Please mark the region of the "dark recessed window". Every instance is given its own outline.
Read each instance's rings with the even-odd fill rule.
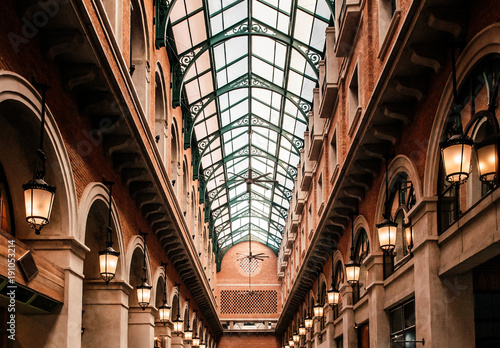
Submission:
[[[391,341],[391,348],[416,348],[416,342],[415,344],[416,336],[415,313],[415,303],[413,299],[405,303],[390,310],[389,317],[390,315]]]

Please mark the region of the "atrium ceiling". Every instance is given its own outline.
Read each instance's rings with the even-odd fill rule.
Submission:
[[[171,3],[170,24],[166,40],[170,51],[176,58],[173,68],[173,106],[182,106],[184,121],[184,148],[192,147],[194,175],[201,183],[200,199],[205,205],[216,255],[220,255],[218,262],[230,247],[249,238],[264,243],[277,253],[284,231],[295,177],[313,100],[313,89],[317,86],[318,64],[324,55],[325,35],[333,9],[333,0],[175,0]]]

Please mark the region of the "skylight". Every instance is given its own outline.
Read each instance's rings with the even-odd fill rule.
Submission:
[[[325,31],[328,26],[333,0],[177,0],[171,12],[170,19],[178,64],[174,65],[174,102],[183,105],[185,121],[185,144],[196,151],[194,167],[198,172],[201,185],[200,195],[205,198],[205,205],[209,208],[211,233],[219,256],[235,244],[248,239],[250,232],[252,239],[264,243],[277,252],[281,241],[296,173],[312,103],[313,90],[318,79],[318,62],[322,58],[325,42]],[[250,185],[244,182],[249,176],[249,167],[254,181]]]

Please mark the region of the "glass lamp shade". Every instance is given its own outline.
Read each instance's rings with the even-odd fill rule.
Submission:
[[[170,320],[171,312],[171,307],[165,302],[159,307],[158,311],[159,311],[160,322],[165,323],[169,321]]]
[[[409,225],[404,227],[404,232],[407,250],[410,251],[413,247],[413,231],[411,225]]]
[[[200,339],[199,337],[195,337],[192,339],[192,343],[191,346],[196,347],[198,347],[200,344]]]
[[[145,279],[143,279],[142,283],[138,286],[136,287],[138,302],[139,306],[144,310],[149,305],[150,301],[151,292],[152,286],[148,285]]]
[[[469,175],[473,140],[468,137],[466,137],[459,135],[455,135],[440,144],[441,148],[442,158],[445,170],[446,178],[449,182],[458,183],[462,183],[466,181]]]
[[[26,220],[35,230],[36,234],[39,234],[40,229],[44,226],[48,224],[53,204],[56,188],[48,185],[43,179],[34,179],[23,185],[25,204]]]
[[[394,250],[396,245],[397,230],[398,224],[388,219],[384,219],[381,223],[376,225],[378,233],[380,248],[386,252],[390,252]]]
[[[346,274],[345,274],[348,284],[352,286],[353,285],[358,283],[359,282],[360,270],[360,265],[353,260],[352,260],[347,264],[346,265]]]
[[[335,289],[333,287],[327,291],[328,304],[331,306],[334,306],[338,304],[339,298],[339,291]]]
[[[179,316],[174,320],[173,324],[173,328],[175,334],[176,333],[178,335],[183,333],[183,321]]]
[[[98,253],[99,254],[100,274],[103,280],[108,283],[115,277],[118,261],[120,253],[116,251],[109,244],[106,248]]]
[[[495,181],[498,164],[498,152],[497,143],[491,143],[481,144],[476,147],[476,151],[478,162],[480,180],[482,181],[491,182]]]
[[[314,305],[313,310],[314,316],[315,318],[319,318],[323,317],[323,306],[318,302]]]
[[[298,333],[297,332],[296,330],[293,335],[293,339],[294,343],[298,345],[299,341],[300,341],[300,337]]]
[[[200,348],[206,348],[206,344],[204,342],[200,342],[199,347]]]
[[[291,347],[287,344],[286,343],[284,347],[286,348],[290,348]]]
[[[313,325],[313,319],[308,315],[305,319],[305,326],[307,330],[311,329]]]
[[[304,325],[303,323],[300,327],[299,325],[299,332],[298,332],[300,336],[304,336],[306,335],[306,331],[307,331],[305,326]]]
[[[193,331],[188,328],[188,329],[185,330],[184,335],[184,340],[187,341],[191,341],[193,338]]]
[[[290,347],[294,347],[295,345],[295,344],[292,338],[290,338],[288,344]]]

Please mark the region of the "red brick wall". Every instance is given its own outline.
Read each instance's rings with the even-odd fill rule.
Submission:
[[[255,318],[255,317],[271,319],[272,318],[278,318],[281,308],[281,293],[278,279],[277,278],[277,257],[271,249],[260,243],[256,242],[252,242],[252,254],[263,253],[270,257],[261,262],[260,261],[257,271],[252,274],[252,290],[276,290],[278,294],[278,313],[276,314],[249,315],[239,314],[223,314],[224,319],[249,318]],[[240,268],[240,264],[239,257],[248,254],[248,242],[242,242],[232,247],[225,255],[222,261],[221,267],[221,271],[217,273],[216,280],[216,292],[219,314],[221,307],[221,290],[248,290],[249,278]]]
[[[277,348],[282,347],[278,338],[272,335],[266,334],[243,334],[239,335],[223,335],[218,345],[218,348],[236,348],[234,347],[243,348]]]

